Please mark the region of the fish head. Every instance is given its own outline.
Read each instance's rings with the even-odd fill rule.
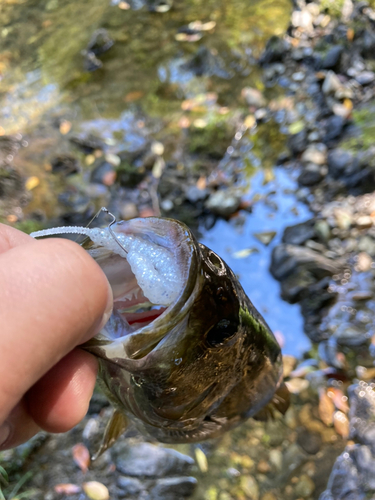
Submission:
[[[114,307],[112,316],[99,335],[83,346],[100,358],[100,376],[104,390],[117,409],[124,411],[143,430],[163,442],[197,441],[215,436],[257,412],[270,401],[280,383],[282,366],[280,348],[270,329],[246,296],[237,278],[223,260],[214,252],[196,241],[189,229],[178,221],[153,217],[116,223],[111,234],[108,230],[102,230],[102,234],[90,236],[93,244],[87,249],[105,272],[113,289]]]

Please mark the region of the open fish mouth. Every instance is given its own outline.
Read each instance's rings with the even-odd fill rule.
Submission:
[[[115,222],[104,228],[63,227],[32,233],[33,237],[48,236],[59,234],[78,234],[88,236],[82,245],[86,249],[103,270],[112,288],[114,301],[113,314],[98,336],[87,344],[92,346],[102,344],[106,341],[119,341],[139,333],[152,333],[155,338],[161,339],[159,328],[168,323],[168,329],[182,316],[178,313],[187,301],[196,281],[196,260],[194,238],[186,226],[175,220],[154,217]],[[131,342],[126,342],[125,347],[129,357],[141,357],[151,350],[145,347],[141,353],[136,349],[130,347]]]
[[[184,294],[190,273],[192,257],[191,236],[180,223],[172,220],[153,218],[129,220],[115,224],[112,231],[99,229],[91,230],[89,237],[93,244],[87,250],[105,272],[113,291],[114,301],[113,314],[102,334],[113,340],[121,338],[141,330],[162,316],[168,309],[173,308]]]

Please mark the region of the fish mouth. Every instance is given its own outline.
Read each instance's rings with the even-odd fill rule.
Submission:
[[[105,273],[112,289],[114,301],[113,312],[108,322],[97,337],[88,345],[122,342],[126,353],[126,357],[137,358],[145,356],[163,337],[181,317],[196,282],[196,246],[194,238],[186,226],[174,220],[151,217],[142,219],[135,219],[115,224],[111,232],[106,230],[90,235],[92,245],[87,249]],[[154,339],[148,338],[141,349],[141,340],[135,341],[135,336],[140,337],[148,336]]]

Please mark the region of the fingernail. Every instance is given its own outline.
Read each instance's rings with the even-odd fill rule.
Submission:
[[[0,426],[0,447],[4,445],[8,439],[10,435],[11,429],[9,423],[5,422]]]
[[[108,321],[113,311],[113,295],[111,286],[108,283],[108,295],[106,307],[100,323],[97,329],[98,333],[103,328]]]

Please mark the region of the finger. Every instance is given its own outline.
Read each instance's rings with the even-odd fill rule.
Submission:
[[[7,429],[7,432],[5,442],[3,439],[3,435],[0,444],[0,450],[11,448],[19,445],[25,442],[35,435],[40,429],[28,412],[26,401],[22,400],[12,411],[2,429]]]
[[[0,254],[12,248],[23,244],[27,244],[36,241],[32,237],[16,229],[6,225],[0,223]]]
[[[43,429],[50,432],[64,432],[72,428],[86,415],[88,407],[95,385],[97,369],[97,360],[89,353],[77,348],[66,356],[32,387],[26,395],[29,412],[34,421]]]
[[[94,260],[78,245],[68,240],[50,239],[17,246],[0,255],[0,334],[1,338],[0,363],[0,423],[21,398],[25,392],[53,366],[76,346],[97,332],[101,322],[109,316],[111,307],[111,291],[106,277]]]

